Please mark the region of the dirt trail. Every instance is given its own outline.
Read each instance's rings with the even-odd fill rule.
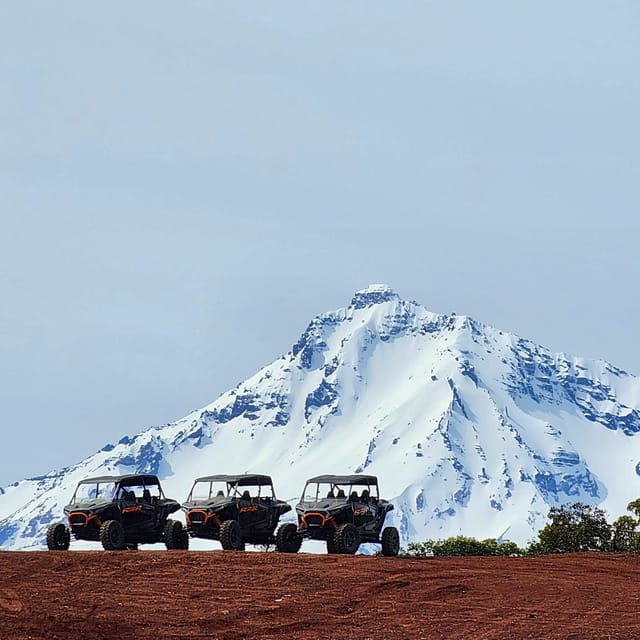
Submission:
[[[640,640],[640,557],[612,554],[581,554],[534,558],[480,558],[414,559],[215,551],[195,552],[164,551],[92,552],[0,552],[0,640],[195,639],[238,639],[477,640],[572,639]]]

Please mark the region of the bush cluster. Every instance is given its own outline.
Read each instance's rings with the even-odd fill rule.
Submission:
[[[536,555],[568,552],[601,551],[633,552],[640,553],[640,498],[628,504],[627,510],[634,515],[623,515],[610,525],[607,521],[605,512],[600,508],[580,503],[551,508],[547,516],[550,522],[539,531],[537,540],[532,540],[526,548],[520,548],[513,542],[499,542],[493,538],[479,541],[474,538],[463,536],[458,536],[439,541],[429,540],[419,543],[410,542],[405,555],[416,557],[439,556],[491,556]]]
[[[479,541],[471,537],[457,536],[440,541],[430,540],[420,543],[409,543],[407,551],[408,555],[419,557],[436,556],[505,556],[522,554],[522,550],[513,542],[499,542],[495,539],[488,539]]]

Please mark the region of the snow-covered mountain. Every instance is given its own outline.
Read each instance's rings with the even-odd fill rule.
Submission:
[[[416,302],[404,300],[383,284],[357,292],[348,307],[315,317],[290,351],[209,405],[172,424],[151,429],[109,445],[76,465],[0,489],[0,547],[12,549],[43,548],[46,525],[59,519],[78,480],[91,475],[140,471],[158,473],[167,495],[183,501],[195,477],[213,473],[259,472],[272,474],[279,497],[295,502],[306,479],[314,474],[365,472],[378,475],[383,496],[395,502],[393,517],[404,542],[464,534],[480,538],[492,537],[526,543],[545,523],[549,506],[579,501],[602,506],[613,517],[624,514],[627,502],[640,496],[640,379],[603,362],[551,353],[543,347],[464,316],[432,314]]]

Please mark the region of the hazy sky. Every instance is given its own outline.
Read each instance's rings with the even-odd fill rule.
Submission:
[[[174,420],[207,403],[289,349],[315,314],[347,305],[356,289],[381,281],[433,311],[466,314],[559,351],[607,360],[640,375],[639,216],[640,190],[640,3],[636,0],[496,1],[460,0],[377,2],[238,2],[142,0],[108,2],[23,0],[0,3],[0,485],[74,463],[122,436]]]

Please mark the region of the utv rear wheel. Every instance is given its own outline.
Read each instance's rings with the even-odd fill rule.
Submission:
[[[387,527],[383,529],[381,538],[382,550],[382,556],[397,556],[400,548],[400,541],[398,529],[394,527]]]
[[[244,544],[242,540],[242,534],[240,526],[237,520],[227,520],[222,523],[219,536],[222,547],[225,550],[244,550]]]
[[[352,523],[345,523],[337,527],[333,540],[336,552],[340,554],[350,554],[352,555],[356,553],[360,544],[360,534],[357,528]]]
[[[333,535],[331,535],[326,541],[327,554],[335,554],[337,553],[334,541]]]
[[[189,540],[187,531],[185,531],[181,522],[176,520],[168,519],[164,529],[163,538],[165,545],[168,550],[184,550],[188,549],[188,544]]]
[[[70,545],[70,531],[63,523],[54,523],[49,526],[47,530],[47,534],[46,538],[47,542],[47,546],[49,550],[54,551],[68,550]]]
[[[120,550],[125,549],[124,530],[120,522],[116,520],[109,520],[104,522],[100,528],[100,540],[104,549],[107,550]]]
[[[285,523],[280,526],[276,535],[276,548],[278,552],[291,553],[297,553],[301,547],[302,539],[297,533],[297,526],[292,523]]]

